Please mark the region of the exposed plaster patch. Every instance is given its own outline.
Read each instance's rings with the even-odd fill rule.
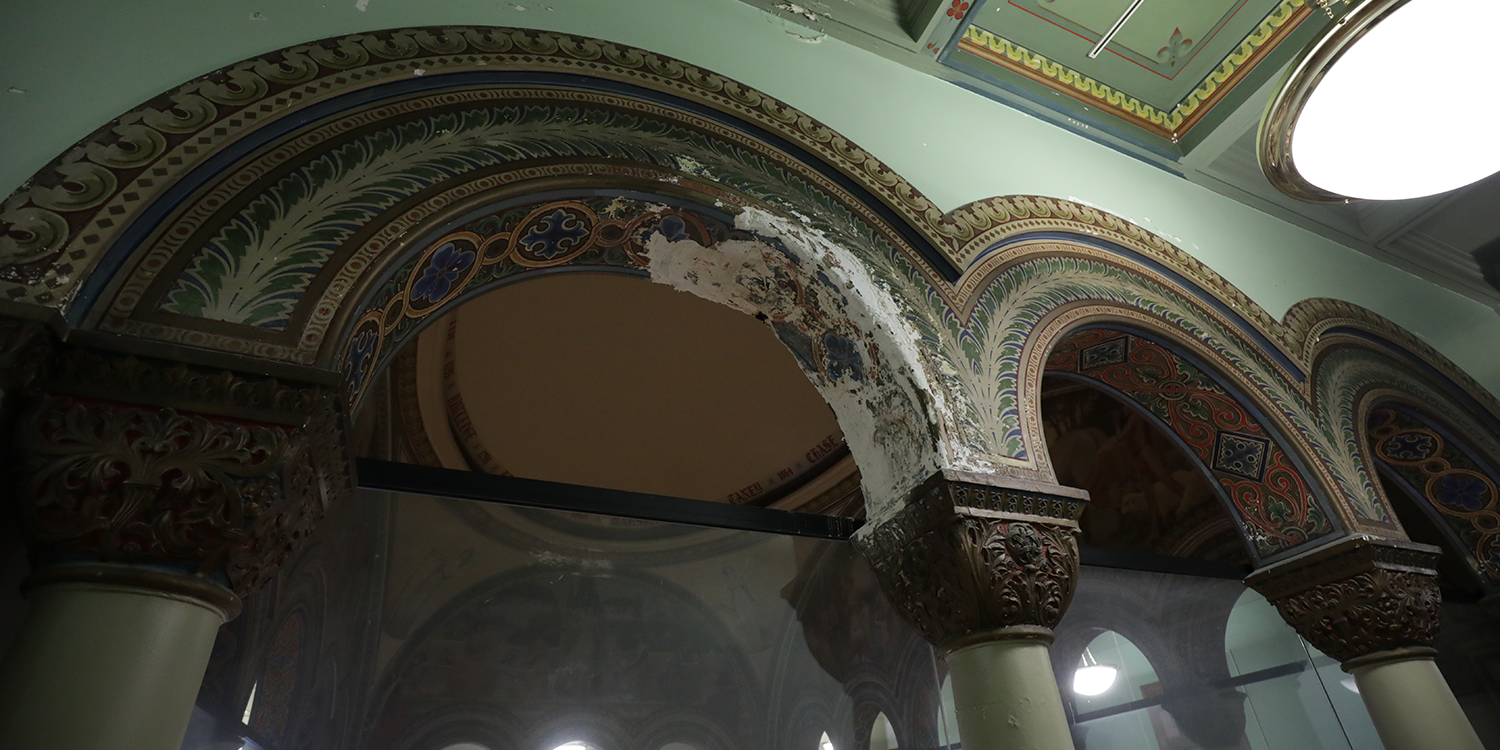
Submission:
[[[612,562],[607,559],[579,558],[559,554],[545,550],[534,550],[531,555],[541,564],[604,571],[612,569]]]
[[[10,87],[9,92],[13,94],[25,94],[26,90],[16,87]]]
[[[363,12],[367,11],[370,0],[356,0],[355,4],[355,8],[359,11]]]
[[[909,491],[938,470],[942,451],[936,423],[929,411],[933,400],[917,345],[917,336],[887,292],[877,286],[861,264],[817,232],[762,210],[749,208],[736,216],[736,228],[756,234],[758,238],[726,240],[708,251],[691,240],[672,242],[657,234],[647,244],[652,280],[730,307],[765,321],[788,348],[834,411],[863,478],[868,517],[874,525],[897,512]]]
[[[784,2],[773,6],[773,9],[783,11],[801,17],[818,24],[815,35],[811,36],[802,33],[790,28],[782,28],[783,33],[799,41],[815,44],[821,42],[826,38],[826,34],[821,27],[821,18],[833,19],[830,13],[818,12],[796,3]]]
[[[252,12],[249,16],[249,20],[256,21],[267,21],[269,18],[260,12]]]
[[[786,11],[793,14],[801,16],[815,22],[819,21],[819,14],[805,7],[795,3],[785,2],[772,6],[776,9]],[[832,18],[830,14],[825,13],[821,15]]]

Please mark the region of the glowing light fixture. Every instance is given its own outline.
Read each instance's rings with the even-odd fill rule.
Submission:
[[[1092,655],[1090,650],[1086,648],[1081,667],[1074,672],[1073,689],[1075,693],[1089,697],[1101,695],[1110,689],[1116,680],[1118,670],[1111,666],[1099,665],[1097,661]]]
[[[1075,672],[1073,687],[1075,693],[1086,696],[1098,696],[1109,690],[1116,678],[1117,672],[1116,668],[1108,666],[1095,666],[1081,667]]]
[[[1415,198],[1453,190],[1500,171],[1500,136],[1494,123],[1500,114],[1500,99],[1486,92],[1500,65],[1493,51],[1493,31],[1500,26],[1500,3],[1495,0],[1364,0],[1305,51],[1289,72],[1263,118],[1257,143],[1262,169],[1279,190],[1305,201],[1328,203],[1360,199],[1391,200]]]

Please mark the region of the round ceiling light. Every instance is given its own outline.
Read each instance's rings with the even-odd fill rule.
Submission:
[[[1096,665],[1078,668],[1074,674],[1073,689],[1075,693],[1085,696],[1098,696],[1109,690],[1114,683],[1117,675],[1117,669],[1109,666]]]
[[[1500,3],[1495,0],[1365,0],[1308,48],[1290,70],[1261,122],[1257,148],[1264,173],[1282,192],[1307,202],[1334,203],[1355,199],[1400,200],[1447,192],[1500,172],[1500,141],[1496,129],[1500,100],[1485,88],[1500,67],[1493,52],[1494,30],[1500,27]]]

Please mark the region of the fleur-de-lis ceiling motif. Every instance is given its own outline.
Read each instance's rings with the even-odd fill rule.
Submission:
[[[1175,67],[1177,61],[1191,50],[1194,40],[1185,38],[1180,28],[1175,28],[1166,46],[1162,47],[1157,53],[1157,58],[1166,62]]]

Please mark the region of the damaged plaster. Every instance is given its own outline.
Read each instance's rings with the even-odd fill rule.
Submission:
[[[879,288],[856,260],[817,233],[762,210],[749,207],[736,217],[736,228],[756,235],[752,238],[720,241],[710,252],[691,240],[671,241],[658,233],[647,245],[652,280],[741,311],[767,323],[793,355],[835,413],[861,474],[871,528],[897,511],[911,490],[938,470],[942,453],[936,420],[927,407],[933,401],[916,343],[917,337],[889,295]]]

